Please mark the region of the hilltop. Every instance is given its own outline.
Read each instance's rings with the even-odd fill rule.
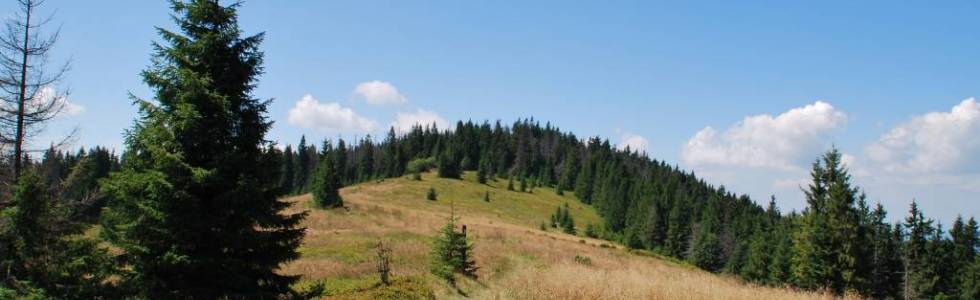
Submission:
[[[506,190],[507,180],[489,181],[486,185],[477,183],[473,172],[466,172],[462,180],[439,178],[433,173],[424,173],[420,182],[406,176],[353,185],[340,190],[346,207],[332,210],[313,209],[310,195],[294,196],[286,200],[294,203],[293,210],[309,210],[310,214],[303,224],[308,229],[299,260],[286,265],[281,272],[303,276],[303,286],[322,281],[327,289],[327,299],[360,299],[417,297],[458,298],[464,295],[478,299],[785,299],[789,298],[824,299],[830,296],[746,284],[736,278],[713,274],[674,260],[643,251],[631,251],[619,244],[581,236],[586,224],[602,222],[593,207],[582,204],[571,195],[558,196],[552,188],[536,188],[531,193]],[[427,273],[427,265],[431,239],[449,215],[450,203],[454,205],[461,222],[468,227],[475,244],[478,279],[462,281],[458,292]],[[392,249],[392,268],[395,281],[391,287],[380,287],[375,265],[377,242],[383,242]],[[541,224],[547,222],[558,206],[569,204],[579,235],[564,234],[553,228],[541,231]],[[439,193],[437,201],[425,200],[430,186]],[[485,192],[490,192],[490,202],[483,201]]]

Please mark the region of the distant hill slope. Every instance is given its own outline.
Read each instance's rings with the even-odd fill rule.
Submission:
[[[536,188],[532,194],[506,190],[506,180],[478,184],[473,173],[466,173],[463,180],[436,178],[434,174],[424,174],[422,181],[415,181],[408,176],[346,187],[341,191],[346,208],[326,211],[312,208],[310,194],[293,197],[294,209],[311,210],[304,224],[308,228],[300,259],[283,267],[283,273],[303,275],[303,286],[319,280],[326,284],[328,299],[369,299],[440,298],[516,299],[831,299],[825,295],[748,285],[734,278],[715,275],[684,264],[643,252],[631,252],[609,242],[581,236],[586,224],[599,224],[601,220],[592,207],[580,203],[568,194],[558,197],[552,188]],[[479,268],[477,280],[464,280],[457,291],[427,273],[431,238],[446,221],[451,201],[474,240],[476,260]],[[540,230],[540,224],[547,222],[558,206],[568,202],[580,236],[561,233],[556,229]],[[376,269],[376,247],[381,240],[392,249],[391,265],[395,279],[390,287],[380,287]],[[439,194],[437,202],[426,200],[426,193],[431,186]],[[490,192],[490,202],[483,201],[485,192]]]

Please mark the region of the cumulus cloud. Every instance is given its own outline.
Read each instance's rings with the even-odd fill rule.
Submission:
[[[406,133],[410,131],[414,125],[419,125],[427,126],[434,124],[441,130],[448,129],[449,125],[449,122],[434,112],[421,109],[418,109],[414,112],[399,112],[391,125],[398,133]]]
[[[52,106],[57,107],[61,107],[60,116],[74,116],[79,115],[85,112],[85,107],[69,101],[68,97],[64,94],[59,94],[53,87],[47,86],[37,91],[37,92],[28,104],[29,108],[28,111],[34,111],[51,106],[53,102],[57,102]]]
[[[365,100],[368,104],[375,105],[398,104],[407,102],[407,98],[399,92],[395,86],[387,82],[375,80],[358,84],[353,91],[355,98],[361,99]]]
[[[335,102],[325,103],[321,103],[311,95],[307,94],[302,97],[288,113],[288,123],[292,125],[304,128],[309,128],[327,131],[344,132],[350,131],[357,132],[370,132],[376,129],[377,125],[374,121],[356,114],[352,109],[343,107],[339,104]]]
[[[774,117],[767,114],[749,116],[720,132],[709,126],[699,131],[688,140],[681,153],[682,159],[690,165],[701,166],[713,165],[720,166],[735,166],[774,169],[788,171],[799,170],[822,150],[830,132],[846,123],[847,119],[846,115],[828,103],[821,101],[789,110]]]
[[[870,160],[885,171],[890,172],[941,173],[980,173],[980,141],[980,104],[973,97],[964,100],[947,112],[932,112],[918,116],[893,128],[867,147],[866,151]]]
[[[649,142],[645,137],[627,132],[625,132],[620,135],[620,142],[618,145],[619,149],[622,150],[628,148],[633,151],[637,151],[642,153],[648,151],[649,147]]]

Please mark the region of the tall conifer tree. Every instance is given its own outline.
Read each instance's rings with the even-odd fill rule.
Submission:
[[[137,291],[139,297],[154,299],[175,298],[276,298],[291,293],[291,285],[298,278],[276,272],[282,264],[298,258],[297,248],[303,236],[303,229],[297,227],[305,214],[284,212],[290,204],[277,200],[278,169],[268,165],[263,155],[264,137],[271,124],[265,116],[269,102],[256,99],[251,94],[262,71],[262,53],[258,50],[263,34],[242,37],[237,22],[237,3],[224,7],[215,0],[196,0],[188,2],[171,1],[178,32],[157,29],[165,44],[155,44],[152,65],[141,75],[155,95],[155,101],[136,99],[141,115],[127,136],[127,159],[122,170],[102,184],[112,196],[110,208],[103,213],[104,238],[120,249],[128,267],[122,282]]]
[[[315,172],[311,188],[313,195],[313,201],[318,207],[325,208],[333,208],[343,206],[343,201],[339,193],[341,186],[338,171],[335,166],[335,159],[333,159],[334,151],[329,141],[324,141],[322,149],[322,157]]]

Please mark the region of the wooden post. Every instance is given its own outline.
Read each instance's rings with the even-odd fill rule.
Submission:
[[[381,282],[385,285],[390,285],[390,252],[391,250],[384,245],[383,242],[379,242],[377,249],[378,261],[377,267],[380,277]]]

